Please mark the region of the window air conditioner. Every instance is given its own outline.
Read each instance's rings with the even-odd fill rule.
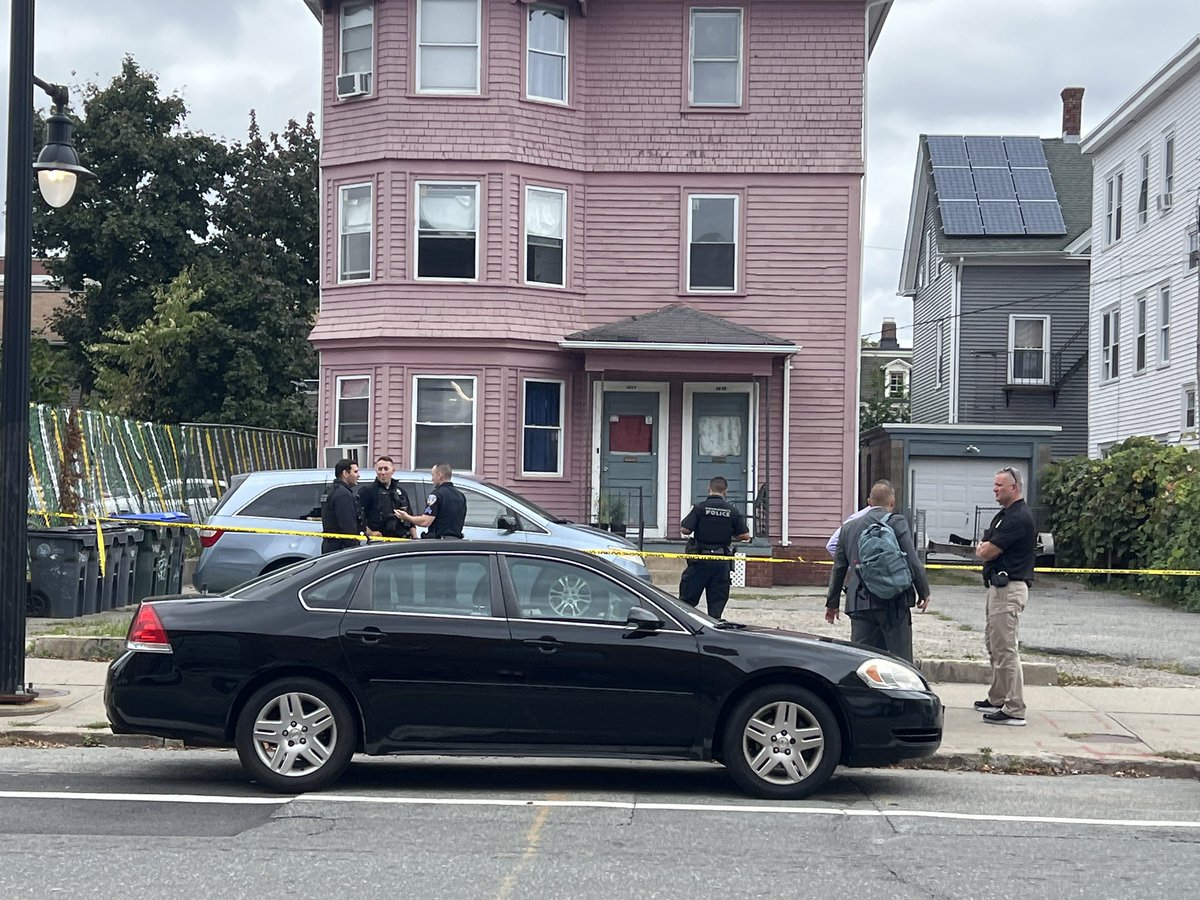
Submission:
[[[328,468],[333,468],[337,462],[344,458],[349,458],[356,462],[361,468],[369,464],[368,455],[368,447],[364,445],[351,445],[347,446],[324,447],[324,465]]]
[[[361,72],[338,75],[336,79],[336,90],[339,100],[368,94],[370,89],[370,73]]]
[[[1164,212],[1168,210],[1172,207],[1173,196],[1171,192],[1163,192],[1158,195],[1157,200],[1157,209]]]

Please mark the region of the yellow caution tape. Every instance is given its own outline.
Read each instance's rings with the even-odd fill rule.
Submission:
[[[35,514],[42,517],[47,527],[49,527],[50,521],[46,511],[47,505],[43,493],[40,480],[37,474],[36,464],[33,451],[31,444],[28,448],[30,471],[34,486],[36,495],[40,509]]]

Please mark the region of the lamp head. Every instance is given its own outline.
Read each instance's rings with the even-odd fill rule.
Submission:
[[[38,176],[39,188],[46,202],[52,207],[58,208],[64,206],[73,196],[78,180],[95,178],[94,173],[82,166],[72,143],[72,124],[60,105],[47,121],[47,142],[33,167]]]

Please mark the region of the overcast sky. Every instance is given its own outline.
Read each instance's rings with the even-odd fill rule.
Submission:
[[[1061,88],[1084,86],[1084,135],[1200,31],[1199,0],[896,0],[871,61],[868,94],[868,168],[862,325],[864,333],[876,332],[884,315],[896,317],[902,344],[910,343],[911,303],[895,295],[908,212],[918,133],[1009,134],[1055,137],[1061,134]],[[320,37],[318,24],[301,0],[40,0],[37,13],[35,71],[44,79],[73,85],[91,81],[106,85],[127,53],[160,76],[162,90],[182,93],[191,112],[189,123],[194,129],[230,139],[244,137],[249,109],[255,108],[264,131],[280,130],[290,117],[299,119],[319,105]],[[0,131],[6,143],[9,2],[3,0],[3,90]]]

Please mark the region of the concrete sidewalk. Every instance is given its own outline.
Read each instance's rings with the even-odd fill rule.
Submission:
[[[934,759],[919,762],[920,767],[973,768],[988,766],[1001,771],[1042,771],[1151,775],[1200,779],[1200,688],[1160,688],[1027,686],[1028,722],[1026,727],[987,725],[971,706],[986,690],[977,684],[933,684],[946,707],[943,745]],[[90,746],[163,747],[163,739],[135,735],[113,736],[104,724],[103,686],[107,664],[102,662],[27,658],[25,680],[54,693],[23,707],[0,707],[0,745],[18,741]]]

